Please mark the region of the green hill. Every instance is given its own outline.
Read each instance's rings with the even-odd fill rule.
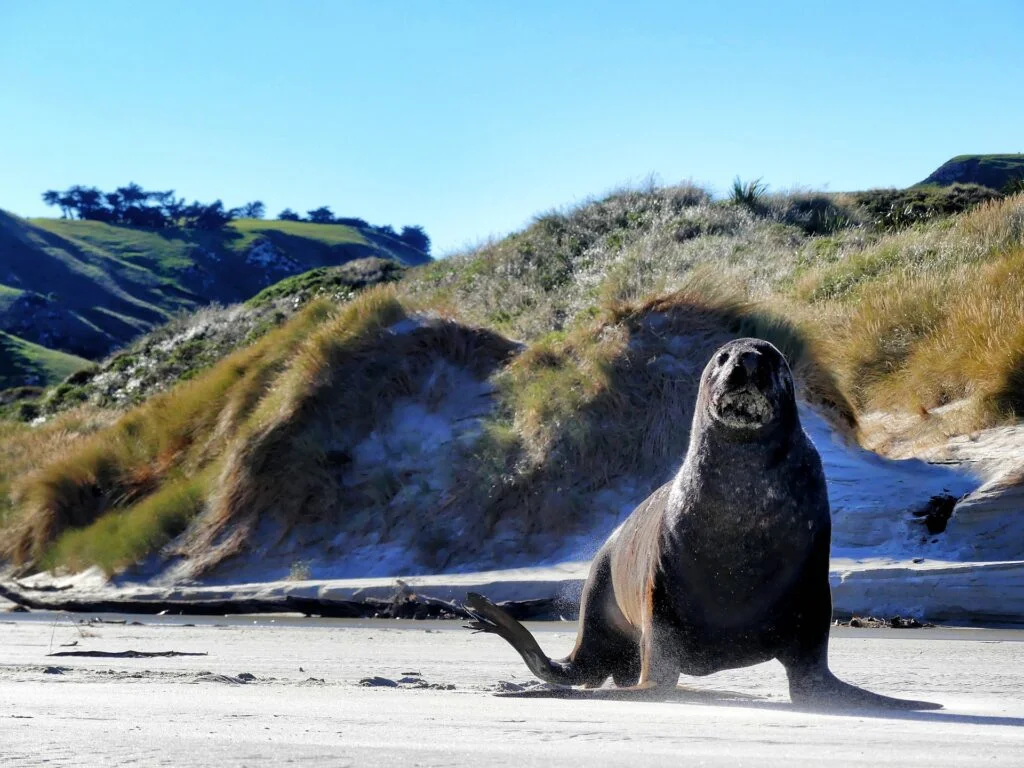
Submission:
[[[25,385],[39,385],[63,379],[70,375],[91,365],[89,360],[46,348],[0,331],[0,391],[9,387]]]
[[[90,221],[59,219],[22,219],[0,210],[0,329],[37,345],[96,360],[183,310],[193,310],[212,302],[229,303],[243,301],[283,278],[369,256],[384,257],[406,265],[426,263],[430,257],[380,232],[342,225],[284,221],[237,220],[217,231],[139,229]]]
[[[985,155],[961,155],[953,158],[945,163],[924,180],[921,185],[937,185],[946,186],[954,184],[975,184],[997,190],[1002,190],[1015,181],[1024,180],[1024,154],[987,154]]]

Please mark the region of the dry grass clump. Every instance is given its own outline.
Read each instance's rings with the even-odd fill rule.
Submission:
[[[816,336],[823,358],[859,408],[899,410],[922,413],[964,398],[975,400],[973,427],[989,426],[1003,419],[1024,414],[1021,367],[1024,356],[1024,204],[1024,195],[985,204],[951,222],[924,230],[909,230],[884,239],[876,246],[830,270],[821,270],[796,291],[807,302],[796,309],[808,332]]]
[[[155,491],[135,504],[114,509],[102,515],[86,527],[71,529],[58,538],[41,559],[39,566],[48,569],[60,566],[76,572],[97,564],[109,575],[136,563],[147,554],[155,552],[183,532],[204,504],[209,477],[201,474],[191,478],[180,476],[166,477]]]
[[[67,412],[43,425],[34,427],[18,422],[0,421],[0,558],[6,556],[10,539],[4,532],[17,516],[15,500],[12,496],[12,490],[20,480],[48,462],[58,459],[72,451],[88,436],[109,425],[115,419],[115,414],[88,407],[81,407]]]
[[[51,544],[68,528],[84,528],[111,510],[128,510],[160,490],[163,483],[178,474],[199,475],[218,459],[226,442],[259,399],[268,381],[276,375],[293,353],[296,343],[324,318],[329,305],[313,304],[288,325],[271,333],[254,345],[231,355],[207,373],[145,403],[106,428],[76,442],[67,450],[12,485],[11,497],[14,509],[5,526],[5,556],[20,564],[41,560]]]
[[[796,328],[737,295],[706,274],[698,274],[677,292],[641,302],[609,304],[595,320],[570,332],[553,334],[534,343],[497,376],[502,406],[476,450],[478,478],[466,484],[454,506],[485,540],[499,527],[512,527],[525,547],[547,545],[569,531],[586,529],[594,494],[618,478],[637,477],[653,486],[664,481],[685,454],[700,375],[715,349],[730,338],[753,334],[773,341],[788,355],[806,396],[832,406],[853,428],[853,410]]]
[[[464,255],[451,257],[414,271],[403,283],[403,291],[433,305],[440,302],[456,306],[465,320],[487,326],[516,338],[533,339],[568,326],[581,305],[592,304],[596,293],[591,275],[602,273],[625,247],[652,230],[672,232],[685,224],[688,210],[708,207],[710,198],[706,191],[690,184],[673,187],[623,190],[564,212],[552,212],[539,216],[529,228]]]
[[[947,279],[941,316],[930,333],[911,349],[904,366],[876,395],[894,403],[916,403],[925,409],[932,409],[963,398],[974,398],[984,405],[984,415],[991,421],[1024,416],[1024,250],[1023,246],[995,262],[963,270]]]
[[[412,313],[399,299],[394,287],[371,289],[337,312],[301,345],[292,364],[228,450],[208,508],[186,548],[205,568],[238,551],[246,542],[257,522],[277,521],[287,528],[299,523],[330,522],[342,527],[353,506],[341,481],[354,446],[369,434],[398,399],[418,392],[424,379],[441,359],[484,379],[518,349],[517,345],[492,332],[460,325],[443,317]],[[386,518],[369,522],[385,531],[391,525]]]
[[[899,280],[901,274],[910,276],[928,273],[944,274],[963,266],[991,258],[1021,243],[1024,236],[1024,194],[1002,200],[985,202],[957,218],[917,226],[884,236],[839,260],[829,260],[809,266],[796,280],[794,296],[804,302],[812,303],[833,299],[858,299],[861,287],[878,280]]]

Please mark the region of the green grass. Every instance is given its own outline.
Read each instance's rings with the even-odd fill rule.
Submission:
[[[172,280],[195,262],[189,255],[192,244],[184,238],[171,236],[155,231],[110,225],[104,222],[37,218],[29,220],[32,225],[81,246],[89,248],[99,257],[142,267],[156,276]]]
[[[1016,179],[1024,179],[1024,154],[980,154],[976,155],[959,155],[946,162],[922,183],[949,183],[948,179],[961,183],[981,185],[997,191],[1003,191],[1009,183]]]
[[[153,230],[109,225],[101,222],[58,219],[21,219],[0,211],[0,253],[4,253],[7,286],[0,286],[0,321],[26,339],[38,343],[51,338],[60,350],[96,360],[181,311],[190,311],[214,301],[224,304],[241,302],[291,273],[341,264],[359,258],[376,255],[407,263],[419,263],[424,257],[395,240],[347,226],[260,220],[238,220],[217,231]],[[267,241],[277,253],[269,264],[248,258],[251,247],[258,241]]]
[[[369,285],[394,281],[401,278],[405,268],[393,261],[385,259],[361,259],[335,267],[323,267],[284,279],[265,289],[245,303],[251,307],[262,307],[282,299],[287,299],[303,301],[316,296],[326,295],[342,300],[350,298],[359,290]]]
[[[58,382],[75,372],[93,366],[91,362],[82,358],[49,349],[0,331],[0,389],[21,385],[27,381],[34,381],[35,384],[45,386]]]
[[[161,488],[135,505],[103,515],[87,527],[69,530],[59,537],[40,559],[40,564],[47,569],[62,568],[78,571],[97,564],[109,575],[140,561],[149,554],[156,551],[181,533],[202,508],[209,480],[208,474],[192,478],[174,478],[166,480]]]
[[[367,245],[368,241],[362,232],[352,226],[290,221],[245,219],[239,219],[230,223],[225,229],[241,234],[239,239],[228,238],[236,249],[245,248],[259,236],[266,236],[272,239],[280,235],[308,240],[328,247],[356,245]]]

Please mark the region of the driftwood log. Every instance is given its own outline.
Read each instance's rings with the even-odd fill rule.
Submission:
[[[291,596],[204,600],[166,599],[158,600],[116,596],[105,598],[77,596],[70,590],[0,584],[0,597],[26,609],[83,613],[166,614],[179,615],[225,615],[279,613],[299,613],[309,616],[341,618],[460,619],[471,619],[467,611],[457,603],[417,594],[402,584],[390,599],[367,598],[360,600],[340,600]],[[553,599],[518,600],[498,603],[517,620],[552,620],[575,617],[575,611],[568,610]]]

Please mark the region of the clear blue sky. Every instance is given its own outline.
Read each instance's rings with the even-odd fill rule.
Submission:
[[[583,200],[653,173],[666,183],[691,178],[723,192],[734,176],[761,177],[775,190],[798,186],[839,190],[912,184],[956,153],[1024,151],[1024,45],[1024,2],[582,2],[143,2],[0,0],[0,207],[24,215],[57,215],[38,198],[43,190],[79,183],[111,188],[131,181],[206,201],[219,197],[229,206],[261,198],[272,214],[287,206],[302,211],[327,203],[339,215],[360,216],[378,224],[423,224],[441,253],[520,227],[539,211]]]

